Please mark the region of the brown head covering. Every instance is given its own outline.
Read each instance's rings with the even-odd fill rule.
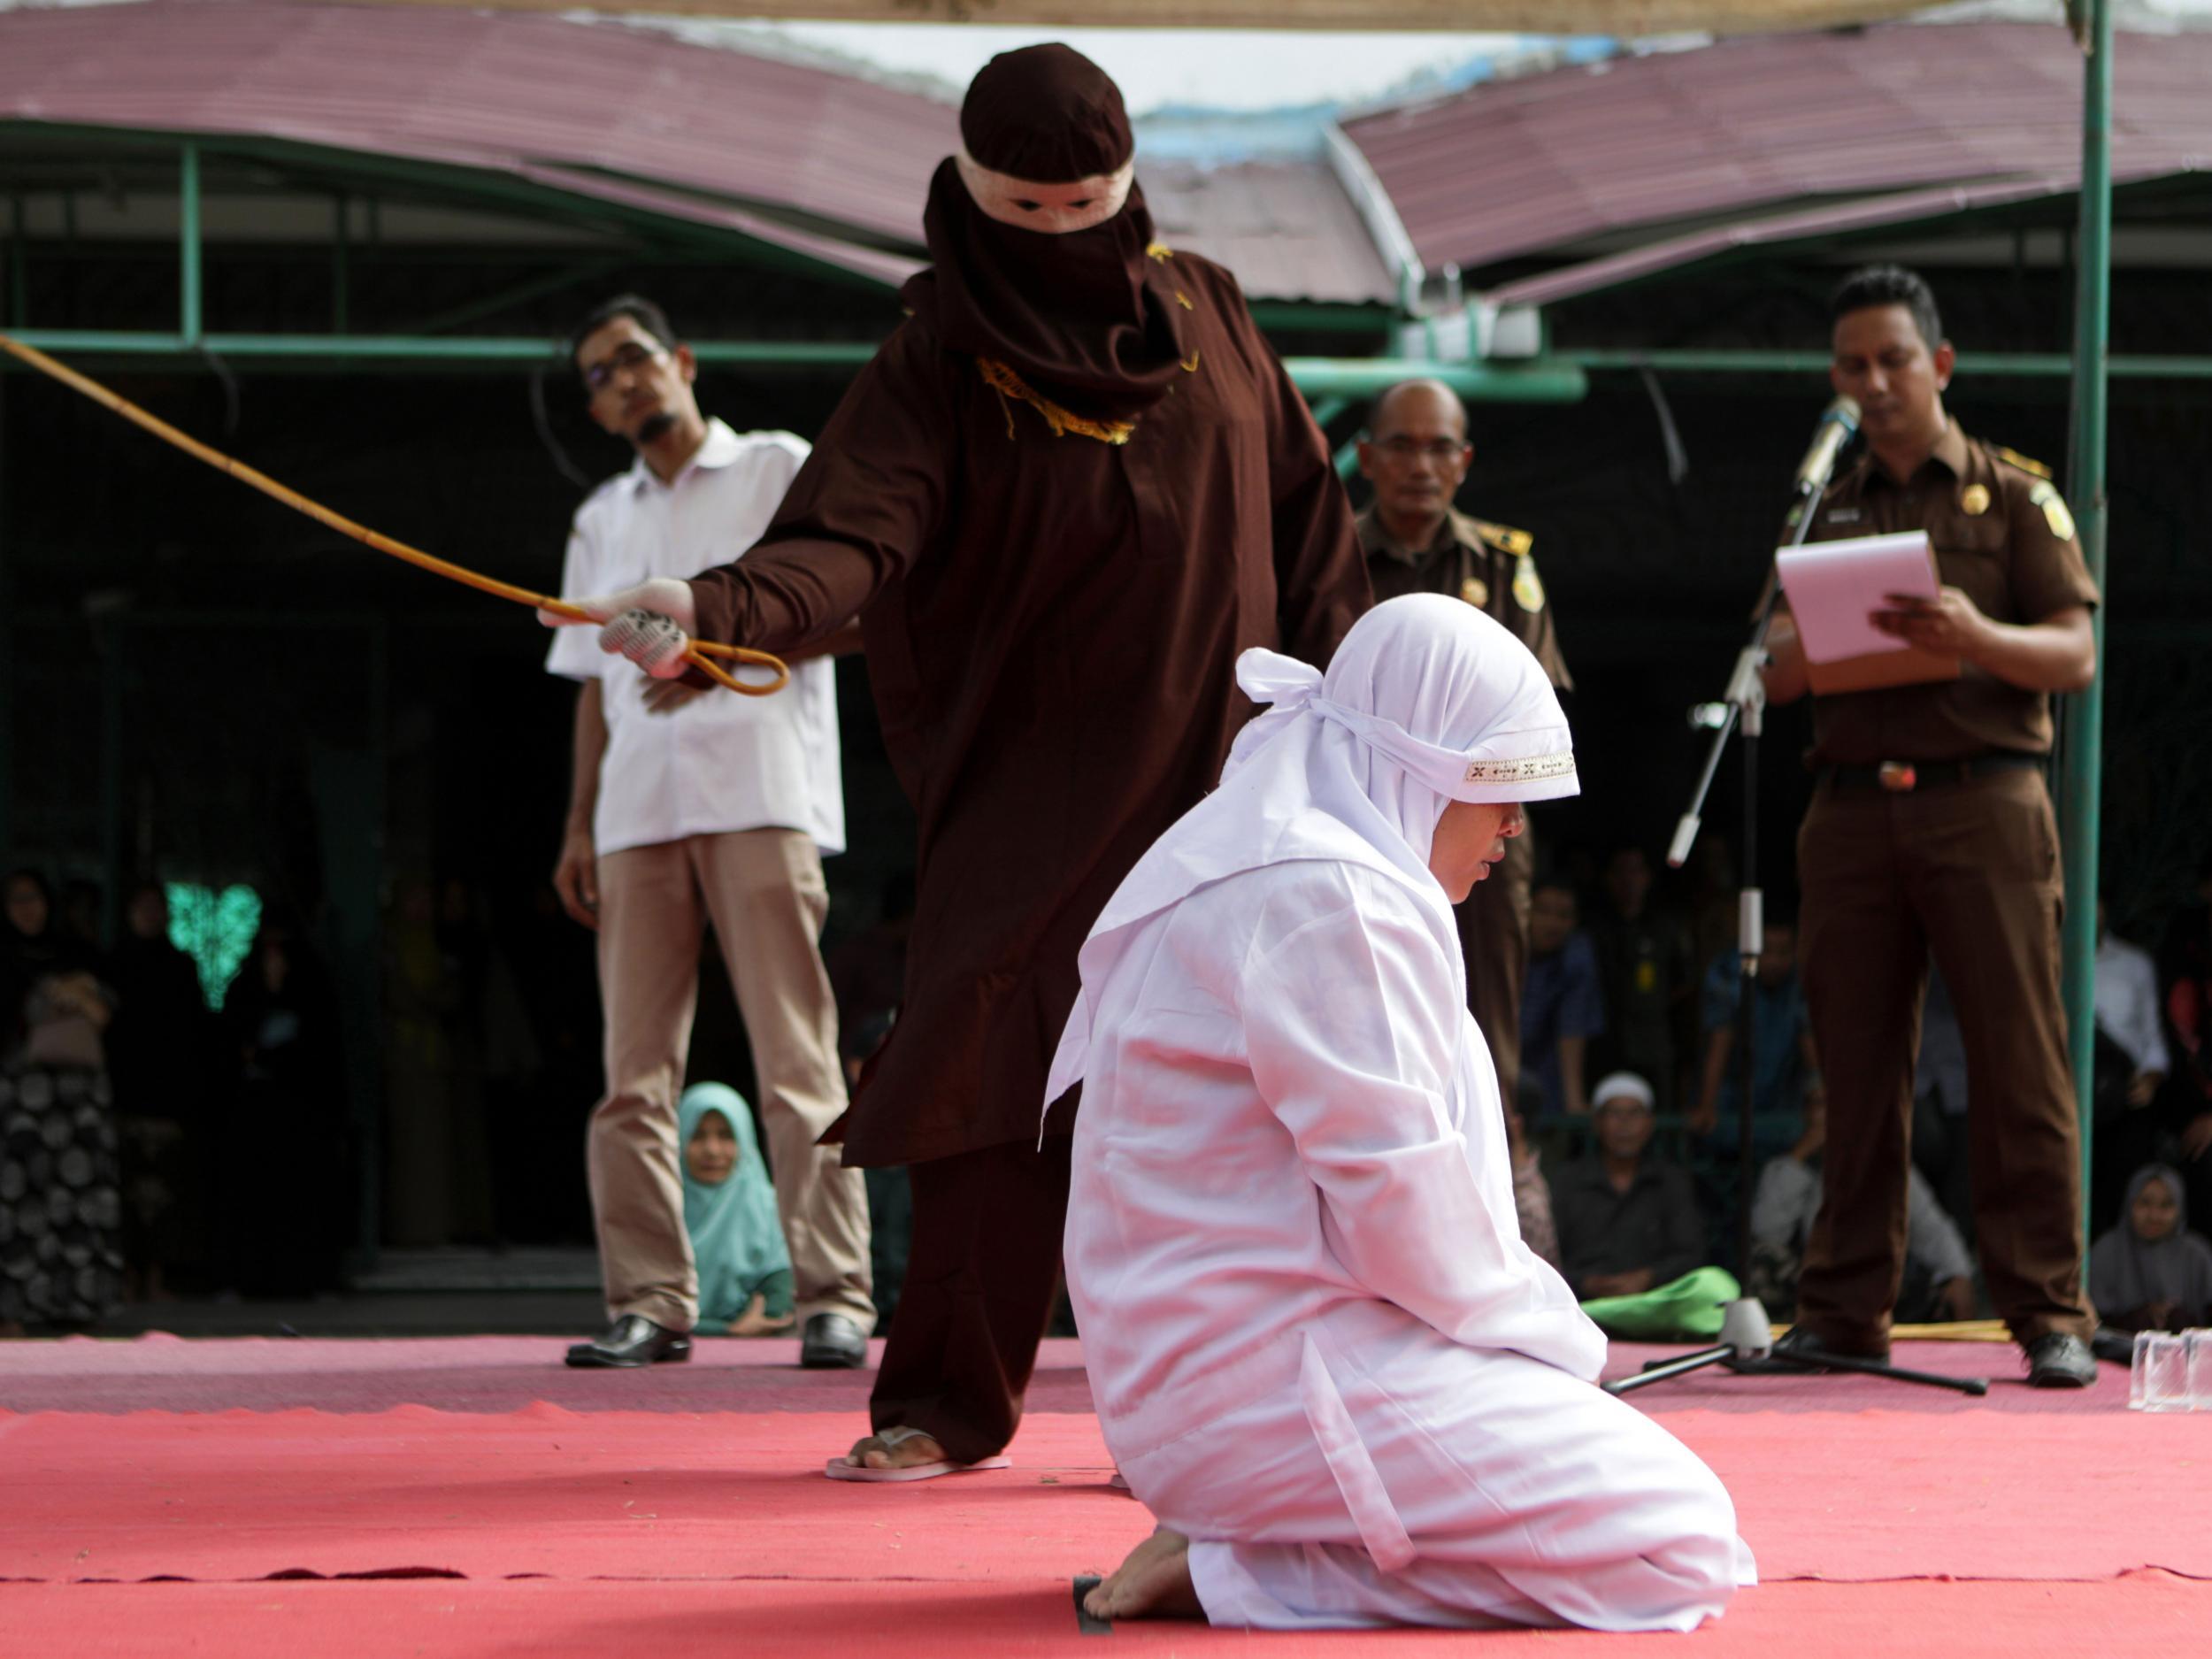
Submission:
[[[1055,234],[999,222],[979,210],[962,179],[956,158],[947,157],[933,175],[924,223],[933,266],[909,281],[901,297],[953,349],[1003,364],[1035,389],[1089,417],[1131,419],[1158,400],[1179,374],[1183,356],[1173,298],[1154,280],[1151,220],[1134,183],[1120,212],[1089,228]],[[1118,88],[1094,64],[1066,46],[1048,43],[996,56],[979,73],[964,103],[961,122],[966,153],[980,167],[1018,179],[1053,184],[1114,173],[1131,159],[1134,142]]]

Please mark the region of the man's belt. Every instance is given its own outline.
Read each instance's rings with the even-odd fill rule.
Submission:
[[[1891,793],[1907,793],[1958,784],[2002,771],[2045,767],[2046,757],[2019,753],[1993,753],[1960,759],[1932,761],[1886,761],[1875,764],[1834,766],[1821,770],[1819,781],[1839,789],[1878,789]]]

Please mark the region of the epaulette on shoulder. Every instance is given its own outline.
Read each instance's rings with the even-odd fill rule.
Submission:
[[[2054,477],[2052,469],[2045,464],[2005,447],[1992,445],[1992,451],[1998,458],[2014,467],[2039,479],[2048,480]]]
[[[1513,557],[1527,556],[1532,549],[1532,535],[1526,531],[1476,518],[1470,518],[1468,521],[1485,542],[1495,549]]]

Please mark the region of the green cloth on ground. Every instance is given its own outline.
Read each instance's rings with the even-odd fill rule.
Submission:
[[[1591,1299],[1581,1302],[1582,1309],[1610,1338],[1643,1340],[1709,1340],[1720,1334],[1724,1304],[1742,1296],[1738,1280],[1724,1270],[1709,1266],[1700,1268],[1665,1285],[1636,1294]]]

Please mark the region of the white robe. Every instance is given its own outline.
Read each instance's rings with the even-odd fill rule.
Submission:
[[[1191,1537],[1192,1577],[1210,1623],[1271,1628],[1569,1624],[1603,1630],[1692,1629],[1755,1578],[1726,1492],[1701,1460],[1640,1412],[1594,1387],[1605,1343],[1558,1275],[1520,1241],[1493,1064],[1464,1004],[1448,910],[1337,826],[1298,813],[1294,856],[1205,883],[1150,915],[1108,914],[1083,953],[1084,1002],[1064,1042],[1053,1087],[1082,1077],[1065,1248],[1067,1275],[1104,1435],[1132,1488],[1163,1524]]]

